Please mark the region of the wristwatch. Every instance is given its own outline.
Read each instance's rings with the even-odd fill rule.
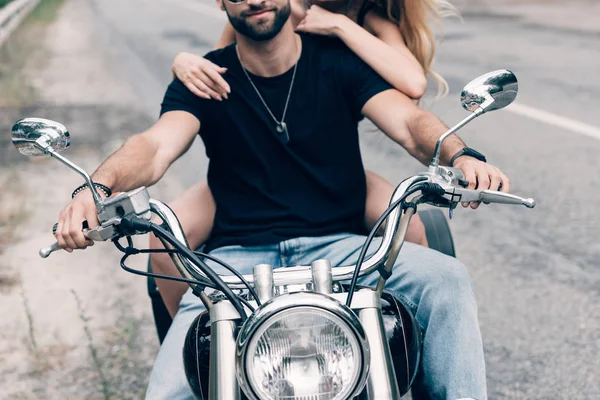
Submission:
[[[459,157],[462,156],[469,156],[477,159],[483,162],[487,162],[486,158],[484,155],[477,151],[469,147],[465,147],[456,153],[451,159],[449,163],[450,166],[453,166],[454,161]]]

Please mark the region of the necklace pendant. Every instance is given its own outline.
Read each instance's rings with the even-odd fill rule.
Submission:
[[[277,123],[276,129],[282,140],[286,143],[290,140],[288,132],[287,125],[285,122],[279,122],[281,123]]]
[[[277,125],[276,129],[278,133],[283,134],[281,133],[287,132],[287,124],[286,126],[285,122],[279,122],[281,123],[277,123]]]

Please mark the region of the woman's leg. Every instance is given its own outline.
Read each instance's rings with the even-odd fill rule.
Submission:
[[[214,200],[206,181],[202,181],[186,191],[169,205],[178,217],[191,248],[195,249],[208,239],[211,232],[216,208]],[[156,279],[157,286],[169,313],[173,317],[177,312],[181,298],[189,287],[186,283],[160,279]],[[168,254],[151,254],[152,269],[155,273],[174,276],[181,276],[173,263]],[[165,248],[155,235],[150,235],[150,248],[157,249]]]
[[[371,171],[366,171],[367,193],[367,198],[365,212],[365,223],[368,230],[372,229],[375,223],[388,207],[395,188],[394,186],[380,176]],[[426,237],[425,228],[418,214],[415,214],[412,218],[406,236],[406,241],[428,247],[428,243]]]

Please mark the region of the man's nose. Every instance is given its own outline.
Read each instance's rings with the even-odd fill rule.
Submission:
[[[264,3],[266,3],[266,0],[246,0],[247,4],[252,7],[259,7],[264,6]]]

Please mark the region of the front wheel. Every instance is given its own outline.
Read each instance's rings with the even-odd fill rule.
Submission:
[[[452,257],[456,257],[456,254],[452,235],[448,221],[442,210],[434,208],[432,209],[419,210],[418,214],[420,217],[425,227],[426,235],[429,247],[442,253]]]

